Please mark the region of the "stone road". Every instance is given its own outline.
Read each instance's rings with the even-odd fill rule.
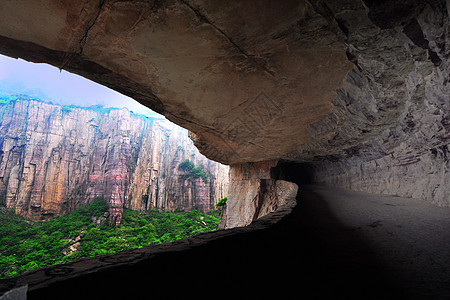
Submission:
[[[376,195],[315,186],[301,192],[298,210],[299,225],[302,231],[307,232],[310,239],[322,244],[325,248],[334,249],[336,258],[344,265],[367,265],[369,269],[377,264],[379,268],[379,276],[387,280],[395,292],[412,298],[423,299],[445,299],[450,298],[450,209],[437,207],[421,200],[388,196]],[[329,263],[331,258],[326,258],[324,263]],[[367,276],[366,272],[362,272],[361,276]]]

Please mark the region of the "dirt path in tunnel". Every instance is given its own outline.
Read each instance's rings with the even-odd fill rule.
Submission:
[[[373,298],[378,294],[383,297],[418,299],[450,299],[450,209],[437,207],[421,200],[363,193],[316,186],[303,188],[299,195],[299,203],[290,221],[297,222],[295,226],[304,239],[315,244],[305,251],[312,251],[311,260],[323,267],[323,273],[317,274],[319,281],[327,282],[322,277],[326,272],[330,281],[336,280],[343,294],[348,293],[350,281],[354,280],[355,289],[360,289],[360,294]]]

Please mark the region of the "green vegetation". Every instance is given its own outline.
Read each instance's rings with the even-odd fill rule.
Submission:
[[[227,197],[225,197],[221,199],[215,204],[216,209],[217,208],[219,208],[225,206],[227,201]]]
[[[69,113],[72,109],[76,108],[85,110],[89,110],[97,112],[104,114],[106,114],[113,110],[119,110],[119,108],[115,108],[111,107],[105,108],[104,105],[98,104],[94,105],[93,105],[86,107],[75,105],[66,105],[62,107],[63,113],[65,109],[66,111],[70,110]]]
[[[179,169],[185,172],[186,173],[182,175],[186,181],[187,180],[196,179],[201,177],[204,182],[204,183],[208,183],[208,176],[203,170],[203,166],[201,163],[199,166],[195,166],[189,159],[185,159],[179,166]]]
[[[207,214],[194,211],[160,212],[153,210],[144,213],[125,209],[120,226],[108,226],[104,215],[108,208],[102,199],[95,199],[92,203],[78,208],[70,214],[46,221],[34,222],[29,221],[7,209],[0,209],[0,278],[6,278],[13,277],[30,270],[46,266],[64,263],[82,258],[111,253],[132,248],[140,248],[146,245],[163,243],[191,236],[198,233],[216,230],[218,225],[218,211],[213,211]]]
[[[11,102],[18,100],[26,100],[30,101],[31,100],[40,102],[44,102],[43,101],[37,98],[26,96],[28,95],[22,95],[18,94],[20,95],[6,96],[0,96],[0,106],[5,106],[9,104]]]
[[[62,106],[61,110],[63,114],[67,114],[71,112],[72,110],[73,109],[67,106]]]
[[[9,96],[1,96],[0,99],[0,106],[7,105],[16,98]]]
[[[103,114],[107,114],[114,110],[119,110],[119,108],[109,107],[103,107],[105,105],[97,104],[86,107],[75,105],[61,105],[61,110],[63,114],[68,114],[74,109],[80,109],[94,111]],[[4,96],[0,96],[0,106],[4,106],[9,104],[11,102],[19,100],[45,102],[43,103],[54,104],[50,101],[45,101],[38,98],[32,97],[25,95],[17,94],[19,95]]]

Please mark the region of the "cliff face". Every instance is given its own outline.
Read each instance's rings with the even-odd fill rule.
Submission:
[[[103,197],[110,206],[110,221],[117,224],[121,219],[123,207],[139,210],[154,208],[163,210],[188,209],[210,210],[221,197],[226,196],[228,183],[228,167],[209,160],[199,153],[188,136],[188,132],[164,119],[154,119],[135,115],[126,109],[107,109],[101,110],[59,106],[34,100],[23,100],[19,99],[0,105],[0,204],[9,208],[15,208],[18,213],[34,219],[46,219],[63,214],[96,197]],[[186,180],[177,166],[187,158],[196,165],[202,164],[209,179],[205,183],[202,178]]]

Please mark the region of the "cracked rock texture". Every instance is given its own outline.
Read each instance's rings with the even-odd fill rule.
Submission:
[[[191,138],[205,156],[238,168],[242,164],[267,161],[267,167],[274,161],[310,162],[314,168],[316,181],[348,188],[422,198],[443,206],[448,205],[449,193],[449,55],[449,1],[439,0],[423,1],[323,0],[213,1],[193,0],[141,1],[89,0],[80,1],[44,0],[36,4],[23,0],[0,2],[0,53],[37,62],[46,62],[84,76],[130,96],[191,131]],[[253,194],[253,185],[245,188],[245,181],[231,180],[231,192],[227,206],[237,205],[241,196]],[[233,212],[227,207],[227,217],[232,218]]]
[[[394,6],[376,6],[373,2],[359,8],[363,13],[369,9],[369,14],[362,19],[359,9],[352,10],[339,6],[330,8],[339,23],[346,28],[346,41],[349,45],[348,56],[356,67],[349,73],[333,104],[333,113],[329,116],[337,121],[337,130],[327,142],[314,144],[312,148],[321,149],[332,146],[333,150],[324,156],[315,156],[313,160],[316,181],[349,189],[425,199],[440,206],[450,206],[450,87],[448,58],[450,54],[450,26],[447,0],[447,6],[442,2],[423,3],[403,10],[403,16],[393,16]],[[318,135],[334,122],[327,120],[310,127],[312,135]],[[304,148],[304,153],[312,152],[310,148]]]
[[[126,109],[112,109],[100,110],[81,108],[69,108],[33,100],[16,100],[0,107],[0,181],[0,204],[9,208],[14,208],[17,212],[34,219],[46,219],[63,214],[96,197],[103,197],[109,206],[110,222],[120,223],[123,207],[141,210],[156,208],[160,210],[191,209],[210,210],[218,200],[227,195],[228,179],[228,167],[209,160],[199,153],[188,136],[188,131],[164,119],[156,119],[135,115]],[[187,158],[197,165],[203,164],[204,170],[208,176],[208,182],[204,182],[202,178],[185,180],[184,173],[178,169],[179,164]]]
[[[26,1],[4,1],[0,5],[0,53],[36,61],[43,61],[82,75],[128,95],[166,116],[170,120],[195,133],[195,142],[201,152],[210,158],[227,164],[275,159],[283,157],[311,138],[306,131],[309,125],[326,117],[331,111],[331,102],[336,96],[336,90],[343,86],[346,75],[354,66],[347,58],[344,45],[329,27],[327,20],[306,1],[245,1],[231,5],[222,1],[97,1],[93,0],[77,1],[45,0],[35,7]],[[284,143],[274,141],[277,136],[283,136]]]
[[[240,164],[232,165],[230,169],[230,185],[228,198],[235,201],[228,201],[225,210],[221,217],[220,228],[231,228],[248,225],[252,222],[270,213],[275,211],[286,202],[286,199],[291,199],[296,197],[298,189],[297,184],[288,181],[273,179],[270,173],[270,169],[276,166],[277,161],[264,161],[264,162]]]

